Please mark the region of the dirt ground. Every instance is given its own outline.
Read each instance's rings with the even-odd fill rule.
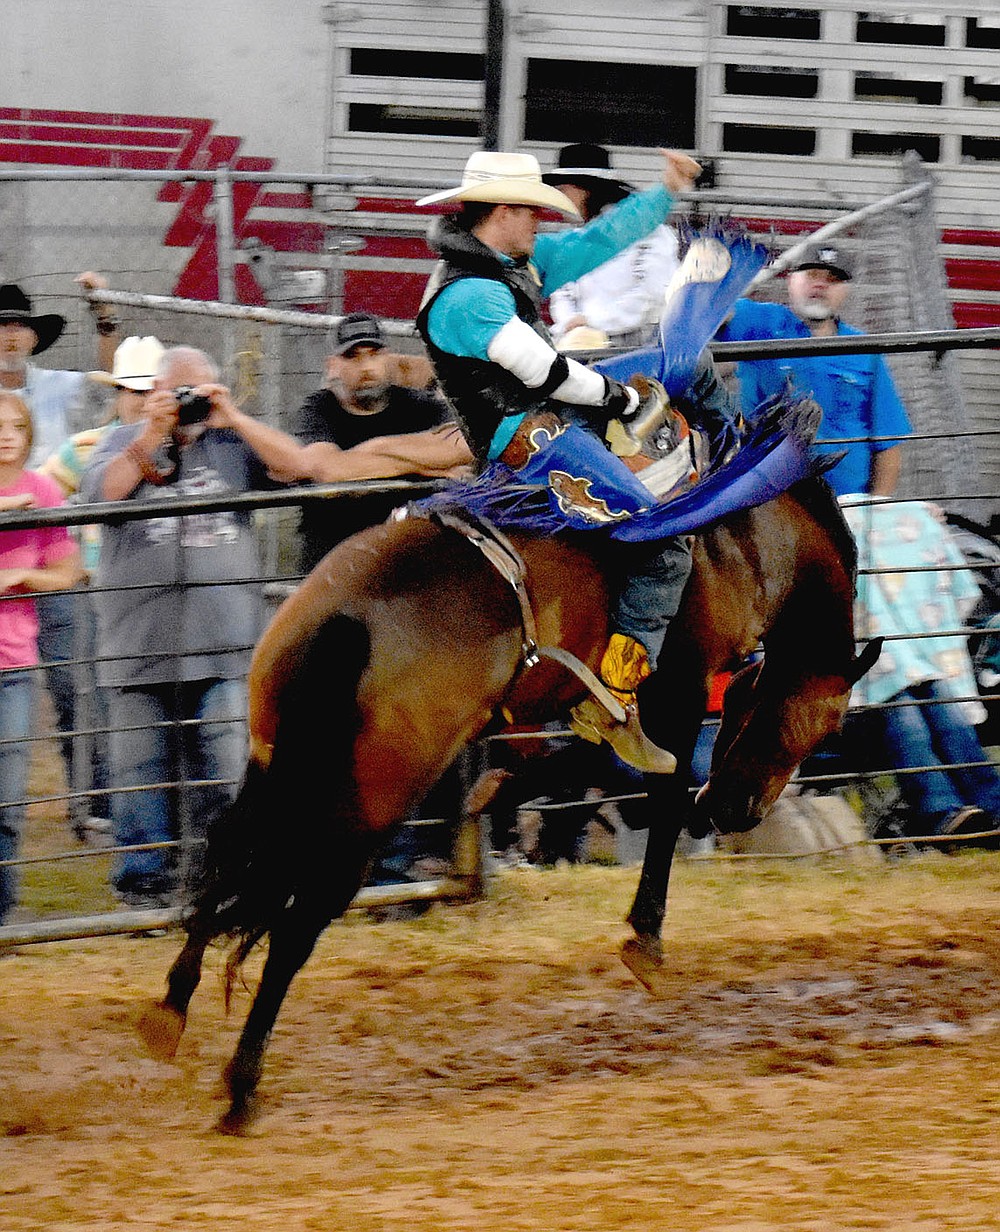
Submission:
[[[486,902],[436,906],[418,921],[377,924],[359,914],[329,929],[286,1002],[267,1055],[260,1117],[246,1138],[220,1137],[211,1126],[224,1107],[219,1080],[249,1002],[242,988],[227,1019],[222,1006],[222,953],[213,953],[175,1062],[147,1058],[134,1031],[135,1015],[160,990],[179,937],[110,939],[25,947],[0,959],[0,1219],[4,1232],[81,1228],[315,1229],[359,1232],[618,1229],[762,1232],[771,1229],[998,1229],[1000,1080],[995,1059],[1000,1037],[1000,854],[970,852],[959,856],[928,855],[864,868],[837,863],[684,862],[674,884],[661,995],[652,998],[618,959],[635,868],[514,869],[497,876]]]

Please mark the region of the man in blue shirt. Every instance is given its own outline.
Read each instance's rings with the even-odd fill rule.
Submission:
[[[568,420],[582,421],[602,437],[610,419],[631,420],[639,410],[639,392],[556,352],[541,315],[541,299],[600,265],[656,229],[668,218],[674,194],[690,188],[701,168],[691,157],[665,150],[661,185],[631,195],[580,229],[538,235],[539,218],[546,211],[577,217],[575,206],[564,194],[543,182],[537,160],[530,155],[482,151],[469,157],[460,187],[424,197],[417,205],[457,202],[459,213],[436,220],[429,241],[442,257],[428,285],[417,321],[444,391],[480,464],[500,458],[522,443],[518,430],[547,416],[546,432],[559,434]],[[641,729],[635,702],[637,685],[652,672],[669,621],[675,613],[690,570],[690,551],[681,538],[655,544],[644,554],[633,549],[633,563],[612,615],[613,635],[601,665],[601,677],[625,705],[626,722],[618,722],[592,697],[573,710],[573,730],[590,741],[607,740],[622,759],[644,771],[672,772],[676,759],[650,742]],[[624,464],[608,451],[600,464],[607,473]]]
[[[824,412],[818,435],[820,452],[846,451],[846,457],[825,475],[837,494],[864,493],[887,496],[895,490],[901,469],[902,447],[897,438],[911,434],[911,425],[883,357],[874,353],[793,358],[787,357],[741,362],[738,368],[742,411],[751,420],[758,405],[784,390],[790,381],[795,393],[811,395]],[[742,299],[718,335],[719,340],[736,341],[861,335],[862,331],[842,323],[839,315],[850,292],[852,265],[842,246],[830,243],[809,246],[788,278],[788,306]],[[853,441],[849,438],[890,438]]]

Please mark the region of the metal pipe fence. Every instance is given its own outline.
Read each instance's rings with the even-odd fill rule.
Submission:
[[[104,503],[0,514],[0,531],[31,526],[114,524],[153,518],[195,516],[236,509],[265,515],[312,500],[343,500],[358,492],[391,491],[406,499],[443,486],[443,481],[363,481],[230,496],[178,497],[110,506]],[[102,910],[70,915],[55,913],[32,922],[23,921],[0,928],[0,945],[165,927],[182,918],[182,905],[157,911]],[[460,897],[482,878],[479,841],[464,836],[465,865],[462,873],[419,883],[369,887],[358,897],[357,906]],[[873,769],[831,770],[797,776],[799,785],[807,789],[818,783],[836,790],[866,782],[926,772],[938,772],[993,764],[986,762],[898,769],[888,765]],[[103,866],[127,849],[115,844],[67,851],[51,839],[53,827],[50,818],[50,849],[40,852],[29,847],[16,863],[29,872],[43,866],[50,870],[86,861]],[[86,783],[87,765],[73,775],[67,788],[32,794],[26,801],[35,814],[81,804],[85,807],[108,791]],[[233,579],[233,585],[252,581],[275,600],[292,590],[301,576],[295,570],[264,569],[257,577]],[[160,787],[182,796],[209,784],[204,780],[180,777],[128,787],[110,785],[112,790],[132,794]],[[950,636],[977,637],[992,636],[980,627],[965,625],[932,633],[889,635],[898,639]],[[549,809],[570,808],[590,802],[596,808],[642,798],[640,793],[549,804]],[[109,726],[83,725],[66,734],[73,741],[99,740],[112,734]],[[70,662],[87,673],[110,658],[93,648]],[[858,707],[858,713],[927,704],[920,701],[899,701]],[[945,572],[969,566],[933,565],[904,567],[908,572]],[[36,732],[28,739],[38,749],[52,742],[52,733]],[[975,699],[991,703],[1000,702],[1000,694],[983,691]],[[191,730],[199,725],[196,719],[168,725]],[[176,850],[193,841],[182,836],[168,844]],[[556,730],[523,737],[532,738],[569,735]],[[430,820],[456,825],[461,818],[456,816]],[[267,543],[266,527],[257,526],[261,544]],[[138,844],[133,851],[163,846]],[[125,589],[142,589],[144,584],[138,581]],[[862,569],[862,575],[878,574],[876,569]],[[79,591],[80,600],[92,597],[87,591]],[[1000,569],[1000,560],[985,568]],[[62,817],[54,825],[57,836]]]
[[[404,200],[444,185],[410,178],[218,171],[151,172],[90,169],[0,168],[0,190],[38,192],[77,191],[84,181],[148,195],[151,185],[209,185],[213,206],[206,236],[216,257],[219,302],[159,293],[176,279],[177,265],[150,270],[133,253],[128,228],[111,241],[137,290],[93,292],[90,299],[117,307],[125,333],[156,333],[166,342],[189,342],[221,356],[239,402],[247,410],[279,426],[292,427],[291,412],[321,383],[327,331],[342,317],[343,297],[327,293],[353,266],[363,270],[365,259],[336,246],[349,230],[377,223],[387,235],[418,233],[411,218],[391,223],[365,216],[361,193],[386,191]],[[904,500],[917,498],[984,515],[1000,509],[1000,495],[971,460],[992,454],[991,438],[1000,434],[987,419],[967,414],[961,391],[954,395],[954,371],[941,363],[954,352],[991,353],[1000,343],[1000,329],[953,330],[941,316],[928,320],[918,306],[942,280],[923,238],[933,207],[933,182],[925,177],[878,203],[857,203],[817,234],[844,234],[862,251],[857,281],[863,305],[856,322],[874,331],[862,337],[759,343],[716,343],[710,347],[720,364],[761,357],[884,352],[912,366],[894,370],[908,404],[916,407],[913,446],[921,461],[907,472]],[[308,218],[327,237],[313,255],[340,279],[325,283],[323,297],[306,310],[281,306],[280,294],[267,306],[234,302],[248,258],[236,221],[234,191],[252,185],[304,185],[310,200]],[[259,582],[273,596],[296,581],[293,516],[304,500],[339,500],[370,492],[399,492],[401,500],[441,484],[401,481],[361,481],[240,496],[132,503],[127,513],[104,505],[33,511],[32,516],[0,514],[0,531],[26,525],[80,526],[131,518],[175,517],[241,510],[254,513],[263,564]],[[71,733],[82,764],[66,792],[55,788],[33,796],[33,807],[87,804],[102,794],[89,783],[89,743],[109,735],[108,726],[89,721]],[[682,211],[696,217],[725,203],[773,218],[783,212],[836,212],[827,201],[762,196],[733,202],[722,193],[699,193],[682,197]],[[0,944],[46,937],[85,935],[78,919],[53,917],[34,924],[0,927]],[[468,853],[479,846],[465,839],[466,867],[458,880],[443,879],[432,892],[419,887],[412,894],[451,897],[481,876],[481,863]],[[26,867],[108,861],[105,851],[82,850],[26,857]],[[112,911],[86,917],[94,933],[133,930],[135,913]],[[387,318],[383,325],[401,351],[418,351],[412,320]],[[884,777],[882,770],[819,776],[819,781],[856,782]],[[83,675],[102,660],[94,651],[75,655],[69,663]],[[44,210],[43,237],[63,232],[58,212]],[[62,259],[67,270],[95,265],[115,270],[115,261]],[[381,903],[408,892],[390,887],[369,887]],[[794,256],[794,246],[768,268],[774,274]],[[979,638],[993,635],[971,626],[952,631]],[[197,784],[178,779],[169,784],[178,793]],[[53,737],[36,733],[30,740],[38,749]],[[74,201],[73,221],[86,214]],[[99,237],[100,209],[92,212]],[[149,243],[144,230],[135,242]]]

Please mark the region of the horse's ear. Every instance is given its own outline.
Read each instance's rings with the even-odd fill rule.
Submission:
[[[853,661],[847,680],[850,685],[854,684],[869,671],[881,655],[884,641],[884,637],[876,637],[868,642],[860,653]]]

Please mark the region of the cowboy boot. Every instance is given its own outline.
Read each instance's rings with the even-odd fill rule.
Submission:
[[[653,744],[642,730],[639,719],[636,695],[637,686],[651,673],[646,650],[635,638],[615,632],[611,638],[602,660],[600,675],[609,690],[623,705],[627,716],[623,722],[618,721],[591,695],[570,711],[570,727],[575,734],[592,743],[607,742],[623,762],[641,771],[653,773],[674,773],[677,759],[669,752]]]

